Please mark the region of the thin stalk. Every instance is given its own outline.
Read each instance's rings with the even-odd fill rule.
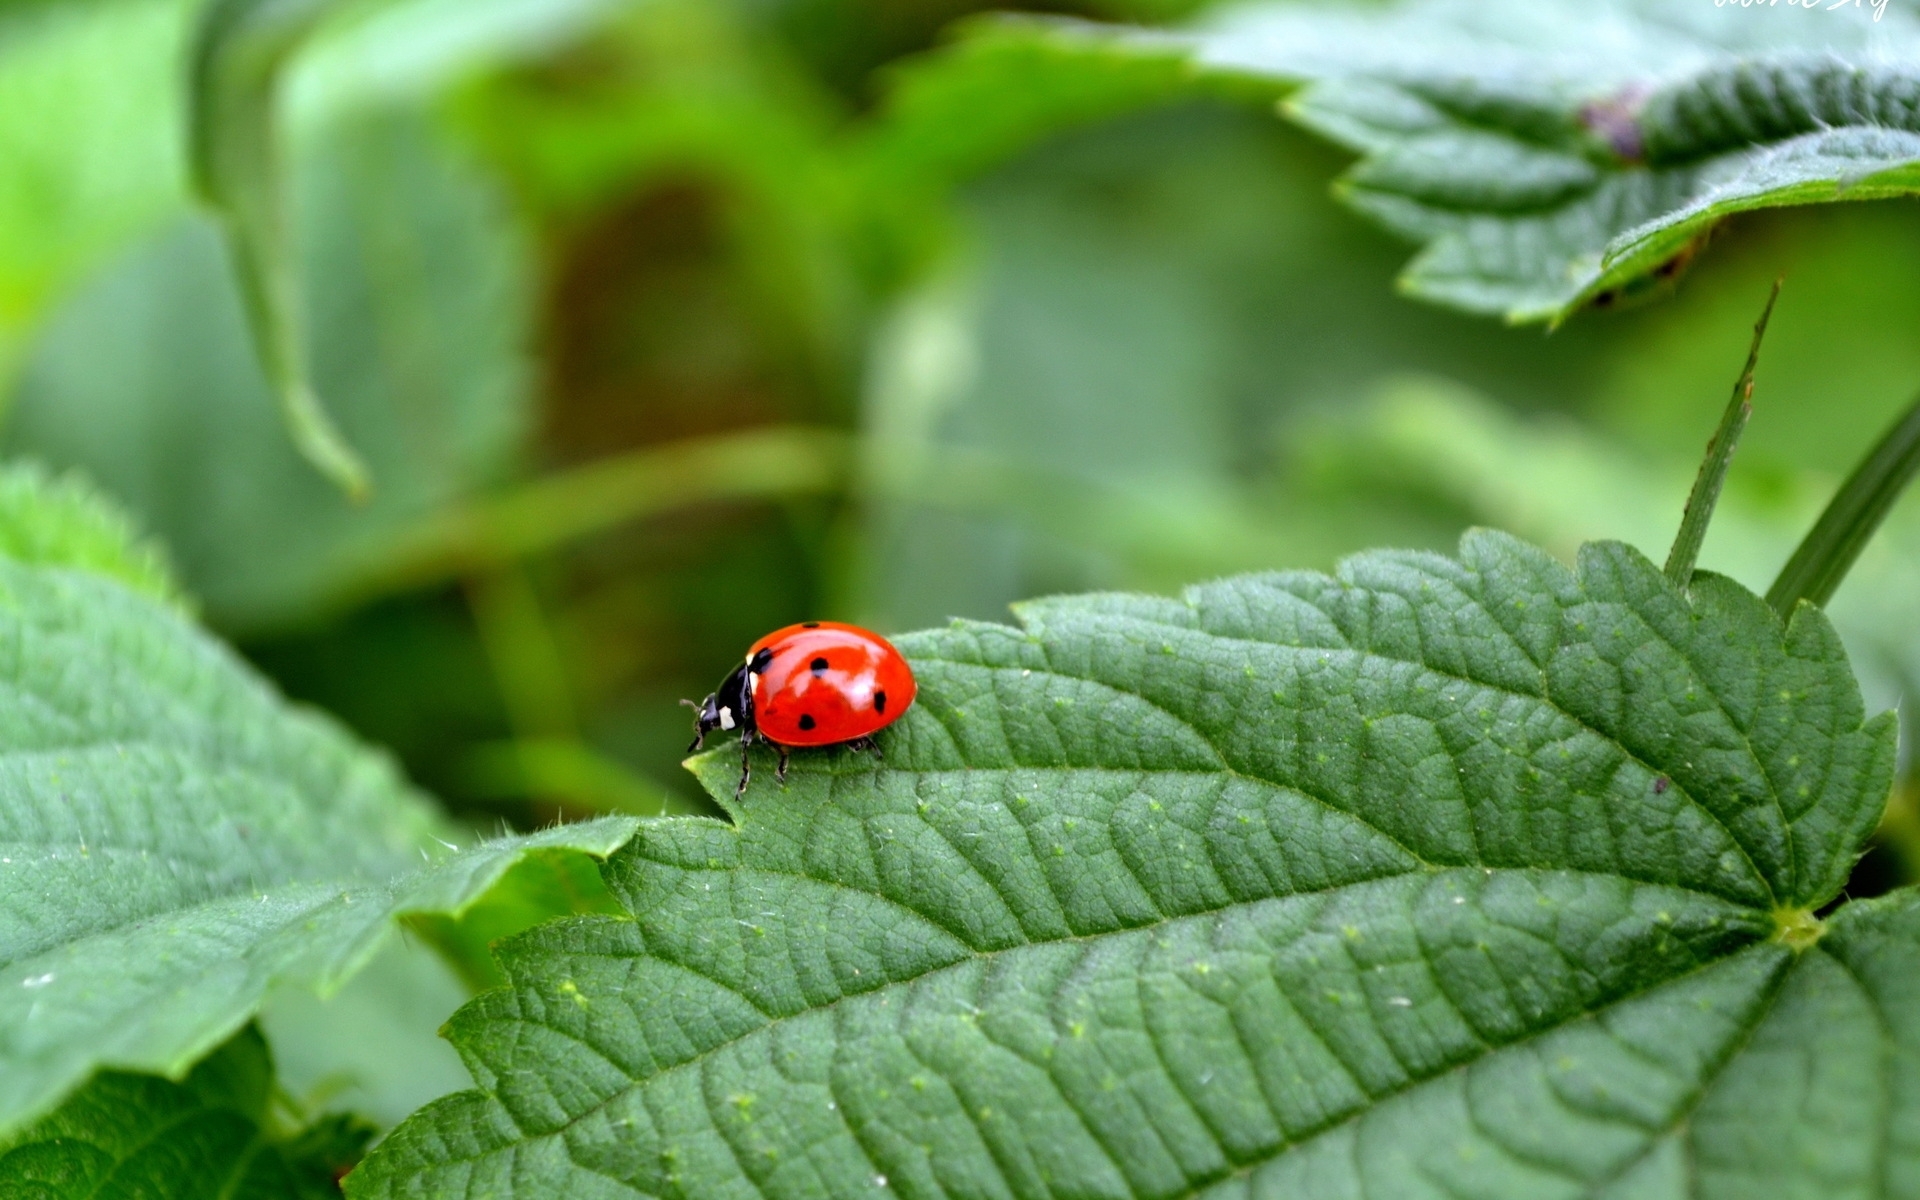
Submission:
[[[1920,398],[1916,398],[1848,477],[1783,568],[1767,594],[1768,604],[1783,617],[1789,616],[1800,601],[1826,604],[1920,465]]]
[[[1758,354],[1782,284],[1777,278],[1764,308],[1755,325],[1746,363],[1710,442],[1685,507],[1682,521],[1665,567],[1665,575],[1676,588],[1686,589],[1689,585],[1739,439],[1751,414],[1751,399]]]

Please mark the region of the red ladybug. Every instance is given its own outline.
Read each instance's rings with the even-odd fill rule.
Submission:
[[[750,775],[749,752],[756,738],[769,742],[779,753],[778,779],[785,781],[789,748],[840,745],[880,753],[872,735],[899,718],[914,701],[918,689],[906,660],[883,636],[853,625],[831,622],[808,622],[779,629],[754,642],[743,662],[701,703],[681,702],[697,710],[691,753],[700,750],[708,733],[740,731],[743,766],[735,798],[745,792]]]

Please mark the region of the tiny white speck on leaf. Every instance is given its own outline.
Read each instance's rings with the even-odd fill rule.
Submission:
[[[22,987],[30,989],[36,989],[44,987],[52,983],[56,977],[52,972],[27,978],[22,981]]]

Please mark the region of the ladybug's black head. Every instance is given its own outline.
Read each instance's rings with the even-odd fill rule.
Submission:
[[[750,735],[754,728],[752,712],[752,694],[748,679],[748,666],[744,664],[730,673],[714,693],[710,694],[698,705],[684,699],[681,703],[696,709],[695,727],[696,735],[689,747],[689,754],[701,749],[706,737],[715,731],[730,732],[738,730]]]

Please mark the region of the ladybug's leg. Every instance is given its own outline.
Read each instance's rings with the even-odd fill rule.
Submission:
[[[776,774],[776,779],[784,786],[786,781],[788,766],[789,753],[787,748],[776,743],[775,746],[779,756]]]
[[[754,734],[751,728],[743,729],[741,744],[741,773],[734,797],[737,801],[744,793],[751,777],[751,760],[750,756],[754,738]]]
[[[877,760],[883,760],[883,756],[878,745],[877,740],[870,736],[850,740],[846,747],[855,752],[871,752]]]

